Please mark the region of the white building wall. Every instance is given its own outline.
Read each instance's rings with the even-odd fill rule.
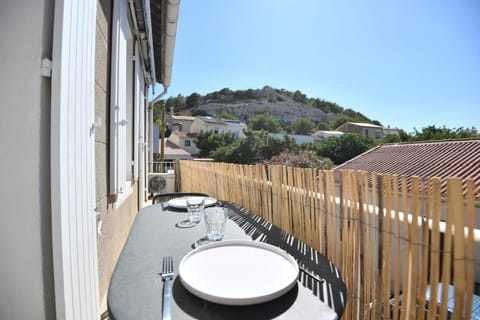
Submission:
[[[247,128],[247,126],[245,123],[234,121],[229,121],[227,120],[225,121],[227,125],[224,129],[224,132],[232,132],[236,134],[239,138],[241,138],[245,137],[243,130]]]
[[[0,319],[55,319],[51,238],[50,173],[50,79],[40,76],[41,59],[52,57],[53,1],[39,0],[24,0],[20,1],[2,1],[0,5],[0,100],[0,144],[1,148],[0,167],[0,202],[1,206],[0,225]]]
[[[199,150],[196,146],[194,142],[194,138],[190,137],[186,138],[180,137],[176,132],[172,132],[172,133],[168,138],[169,141],[174,144],[178,146],[189,153],[193,155],[199,154]],[[189,146],[185,146],[185,141],[187,140],[191,141]]]

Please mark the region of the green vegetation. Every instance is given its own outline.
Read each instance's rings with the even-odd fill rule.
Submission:
[[[273,156],[279,154],[283,151],[295,148],[295,141],[287,136],[283,138],[277,138],[272,136],[265,130],[256,131],[252,130],[245,130],[246,138],[237,138],[231,133],[220,133],[216,134],[211,131],[205,132],[203,131],[198,134],[194,141],[197,146],[200,150],[200,157],[210,157],[218,161],[224,162],[248,164],[255,163],[264,159],[269,159]]]
[[[316,127],[316,125],[314,122],[307,118],[301,117],[291,123],[290,128],[291,126],[291,131],[296,134],[303,135],[311,135]]]
[[[198,134],[194,141],[197,146],[200,150],[200,156],[212,158],[221,162],[248,164],[259,163],[289,163],[297,166],[325,168],[331,168],[333,163],[339,164],[364,152],[377,144],[373,139],[354,134],[346,134],[340,137],[331,138],[319,143],[311,143],[299,145],[295,144],[294,140],[286,135],[282,138],[277,138],[271,135],[266,130],[245,130],[245,138],[237,138],[231,133],[213,133],[213,131],[203,131]]]
[[[280,132],[281,128],[281,125],[279,121],[266,116],[262,114],[260,114],[256,116],[251,118],[247,120],[248,127],[252,130],[264,130],[272,133],[276,133]]]
[[[209,131],[201,131],[194,140],[195,144],[200,150],[200,157],[211,157],[212,152],[222,147],[230,145],[235,142],[236,138],[234,133],[230,132],[226,133],[215,133],[211,130]]]
[[[479,133],[476,128],[463,128],[463,127],[451,129],[444,127],[437,127],[433,125],[425,127],[420,131],[415,128],[413,133],[407,133],[403,130],[399,130],[399,135],[385,135],[381,143],[413,142],[418,141],[438,140],[453,139],[478,138],[480,137]]]
[[[324,157],[331,159],[337,165],[342,163],[355,157],[377,145],[377,142],[372,139],[373,138],[363,136],[356,134],[345,134],[338,137],[332,137],[325,140],[318,144],[317,154]]]

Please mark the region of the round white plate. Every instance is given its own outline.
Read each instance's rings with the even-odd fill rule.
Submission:
[[[179,209],[186,209],[186,198],[188,197],[181,197],[177,198],[171,199],[168,201],[168,206]],[[217,200],[213,198],[209,197],[207,198],[205,198],[205,207],[214,206],[217,202]]]
[[[245,305],[261,303],[272,300],[289,291],[295,284],[298,277],[298,265],[293,257],[280,248],[264,243],[247,240],[225,240],[204,245],[188,253],[180,263],[179,272],[180,280],[187,289],[196,296],[215,303],[230,305]]]

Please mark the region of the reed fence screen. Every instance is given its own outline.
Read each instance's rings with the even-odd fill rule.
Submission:
[[[343,319],[448,319],[448,290],[436,290],[443,284],[454,285],[454,309],[450,315],[451,319],[470,319],[474,288],[475,264],[475,182],[471,180],[408,177],[404,176],[370,174],[359,171],[336,172],[278,166],[242,165],[210,162],[180,161],[180,191],[205,192],[215,198],[238,203],[261,216],[327,256],[340,270],[347,286],[348,298]],[[430,300],[426,299],[427,288],[430,288]],[[442,187],[446,184],[446,194],[442,193]]]

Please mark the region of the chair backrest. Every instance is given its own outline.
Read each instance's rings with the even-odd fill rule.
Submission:
[[[157,194],[153,197],[152,202],[152,204],[154,204],[167,201],[174,198],[188,196],[201,196],[206,197],[210,196],[204,193],[194,192],[173,192],[171,193],[163,193]]]

